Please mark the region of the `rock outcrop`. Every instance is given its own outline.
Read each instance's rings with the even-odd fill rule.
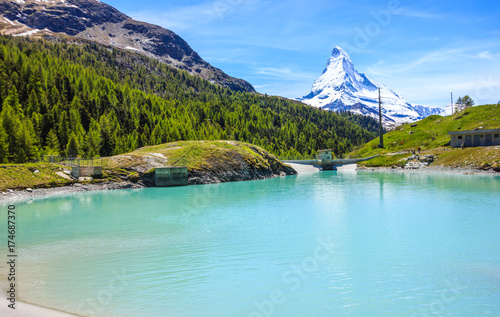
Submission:
[[[180,141],[161,145],[142,148],[133,152],[108,158],[106,173],[117,177],[124,181],[138,182],[146,186],[154,186],[154,168],[171,165],[178,161],[188,167],[188,184],[204,184],[264,179],[281,176],[298,174],[292,167],[283,163],[270,153],[256,146],[242,142],[230,141]]]

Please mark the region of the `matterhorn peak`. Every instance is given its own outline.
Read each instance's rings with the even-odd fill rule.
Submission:
[[[332,49],[332,54],[330,58],[329,58],[326,66],[324,72],[327,72],[332,67],[333,71],[342,70],[345,72],[351,72],[354,70],[354,66],[350,58],[346,52],[341,48],[339,46],[335,46],[333,50]]]
[[[313,84],[311,93],[302,98],[298,98],[298,100],[315,107],[333,111],[348,111],[377,118],[378,116],[378,99],[379,95],[378,91],[380,87],[383,106],[382,112],[384,117],[383,124],[386,128],[406,122],[420,120],[429,115],[434,114],[444,114],[443,108],[435,108],[419,105],[412,105],[402,98],[389,88],[381,84],[376,83],[357,71],[354,67],[354,65],[347,53],[340,46],[335,46],[322,74]]]
[[[342,55],[347,55],[344,50],[340,47],[339,46],[335,46],[332,51],[332,57],[336,57]]]

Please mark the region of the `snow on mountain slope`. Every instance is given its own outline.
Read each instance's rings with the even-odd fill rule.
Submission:
[[[327,110],[336,111],[345,110],[360,114],[378,118],[378,107],[379,94],[378,89],[380,86],[382,102],[383,125],[388,128],[407,122],[411,122],[419,120],[433,114],[446,115],[446,111],[441,108],[418,105],[413,105],[409,103],[389,88],[384,85],[376,83],[368,78],[363,74],[356,71],[350,57],[340,47],[335,47],[321,76],[314,82],[311,93],[304,97],[297,99],[304,103]]]

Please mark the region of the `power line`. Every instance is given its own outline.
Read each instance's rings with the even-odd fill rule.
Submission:
[[[451,93],[451,114],[453,115],[454,110],[453,107],[454,109],[453,105],[454,107],[453,97],[453,93]]]
[[[382,105],[381,98],[381,90],[379,86],[379,88],[379,126],[379,140],[380,138],[379,144],[379,148],[383,148],[384,147],[383,142],[383,133],[382,118],[381,103]]]

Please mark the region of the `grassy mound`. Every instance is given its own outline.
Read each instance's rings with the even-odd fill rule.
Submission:
[[[384,135],[384,149],[378,149],[379,139],[374,139],[347,155],[351,157],[362,157],[381,154],[381,156],[362,164],[367,167],[388,166],[401,166],[401,159],[409,156],[411,149],[416,150],[419,146],[422,150],[422,154],[435,154],[438,159],[433,165],[443,165],[457,167],[488,168],[500,164],[500,147],[483,147],[469,148],[465,150],[449,148],[450,137],[447,132],[462,130],[487,129],[500,129],[500,107],[493,105],[484,105],[470,108],[446,117],[434,115],[417,122],[400,126]]]
[[[268,178],[283,173],[288,175],[296,173],[292,168],[282,163],[262,148],[244,142],[228,141],[179,141],[170,143],[153,146],[144,147],[130,153],[112,157],[103,160],[103,165],[104,172],[121,178],[133,180],[139,178],[151,186],[154,168],[171,165],[187,165],[189,184],[198,184]]]
[[[228,141],[180,141],[160,145],[144,147],[129,153],[102,159],[103,167],[103,176],[90,182],[118,182],[122,181],[141,182],[147,186],[154,186],[154,168],[172,165],[187,165],[189,184],[200,184],[248,180],[263,179],[280,175],[292,175],[297,173],[291,167],[282,163],[269,153],[261,148],[244,142]],[[62,174],[64,167],[58,164],[44,163],[30,163],[28,164],[0,164],[0,190],[11,189],[39,188],[58,187],[67,185],[77,182],[74,180],[69,180],[56,173]]]

